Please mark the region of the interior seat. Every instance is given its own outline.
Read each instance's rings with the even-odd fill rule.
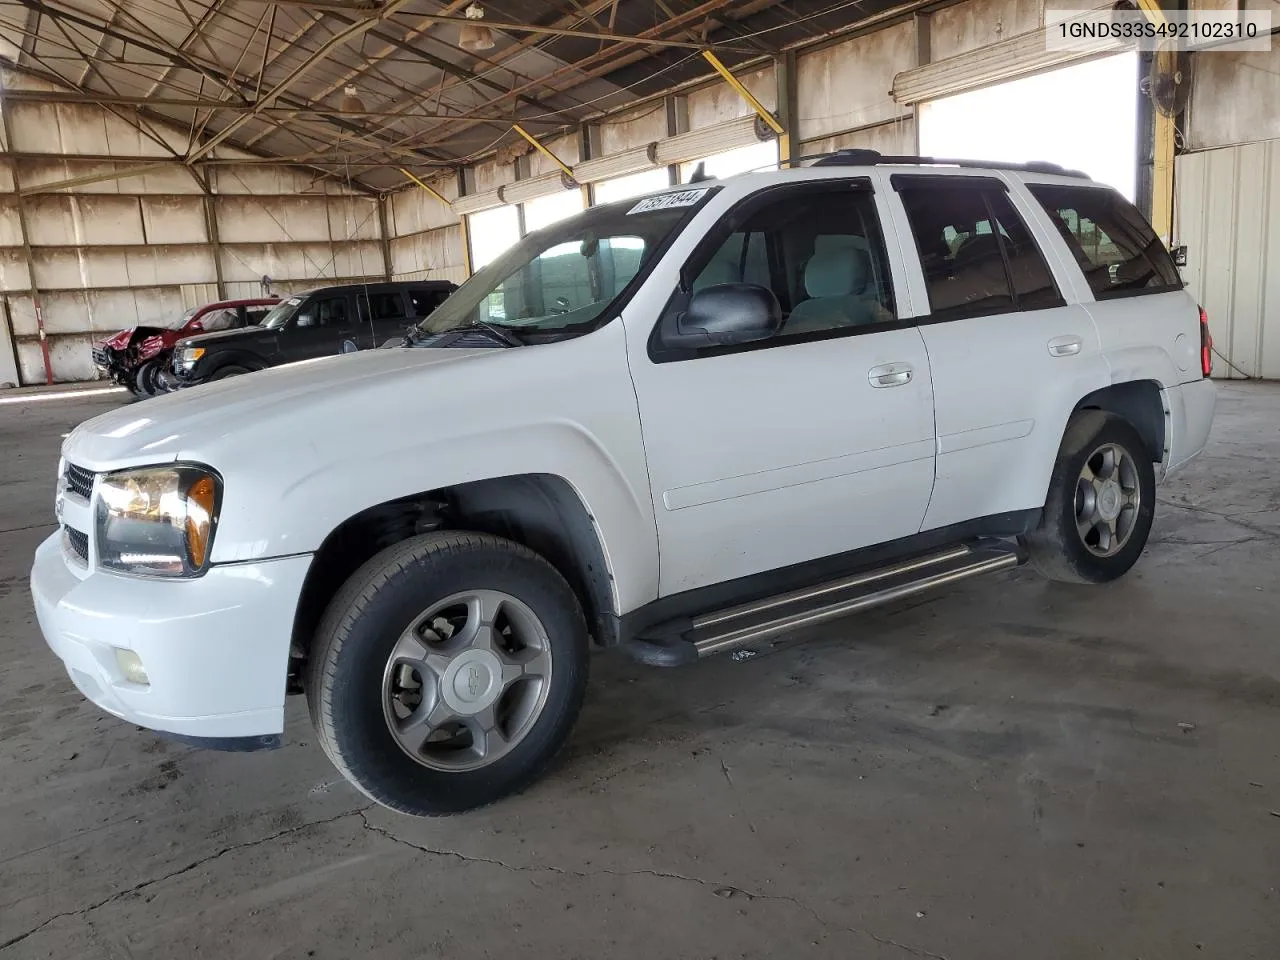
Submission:
[[[794,306],[785,326],[785,333],[804,333],[874,322],[872,303],[865,295],[869,277],[869,259],[864,251],[848,246],[817,250],[806,264],[804,279],[805,291],[809,298]]]

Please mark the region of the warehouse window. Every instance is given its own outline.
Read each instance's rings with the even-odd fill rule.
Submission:
[[[958,182],[961,178],[934,178],[899,176],[893,182],[901,197],[916,241],[928,290],[931,315],[940,320],[1062,305],[1063,301],[1039,251],[1002,187]]]
[[[476,271],[491,262],[520,240],[519,215],[516,205],[507,205],[469,215],[468,221],[472,263],[472,269]]]
[[[775,168],[778,162],[778,145],[776,140],[769,140],[716,154],[697,161],[688,162],[681,165],[681,181],[687,183],[699,164],[703,162],[705,175],[720,179],[747,172]]]
[[[594,200],[596,204],[604,204],[638,197],[664,189],[670,185],[670,178],[666,168],[656,168],[638,173],[603,181],[594,185]]]
[[[1114,191],[1096,188],[1038,184],[1028,184],[1028,188],[1054,222],[1081,268],[1095,296],[1100,299],[1139,292],[1149,293],[1181,289],[1182,283],[1176,267],[1152,229],[1133,206]]]
[[[581,189],[574,189],[560,192],[529,201],[524,204],[524,217],[526,234],[558,222],[582,211],[584,207]]]

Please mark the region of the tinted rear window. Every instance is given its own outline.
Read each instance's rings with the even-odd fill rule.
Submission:
[[[976,178],[895,176],[893,182],[901,197],[917,245],[928,289],[932,318],[945,319],[1038,309],[1061,305],[1063,301],[1036,244],[1000,184],[990,184]]]
[[[1183,284],[1171,257],[1142,215],[1117,192],[1104,188],[1038,184],[1028,184],[1028,189],[1049,215],[1075,257],[1096,297],[1101,300],[1110,297],[1181,289]]]

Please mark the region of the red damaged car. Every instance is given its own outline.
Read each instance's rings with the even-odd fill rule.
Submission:
[[[278,297],[221,301],[188,310],[173,326],[138,326],[120,332],[93,347],[93,360],[96,367],[107,374],[111,380],[128,388],[139,397],[153,396],[162,390],[157,375],[170,364],[174,344],[185,337],[258,324],[279,301]]]

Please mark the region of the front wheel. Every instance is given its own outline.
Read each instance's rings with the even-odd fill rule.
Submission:
[[[1096,410],[1079,411],[1068,424],[1051,479],[1049,491],[1040,527],[1022,540],[1038,570],[1049,579],[1080,583],[1102,583],[1118,578],[1134,565],[1146,544],[1154,517],[1155,493],[1154,469],[1151,454],[1134,427],[1116,415]]]
[[[454,813],[486,805],[520,790],[540,778],[566,740],[582,704],[588,671],[588,637],[582,611],[570,587],[550,564],[523,546],[490,535],[435,531],[385,549],[354,574],[331,603],[315,636],[305,682],[311,716],[323,749],[340,772],[370,798],[396,811],[422,816]]]
[[[250,369],[239,365],[229,364],[220,368],[209,377],[209,381],[211,382],[252,372]]]
[[[136,371],[132,392],[140,398],[147,398],[155,396],[157,392],[157,379],[159,372],[159,363],[155,360],[150,360],[143,363]]]

